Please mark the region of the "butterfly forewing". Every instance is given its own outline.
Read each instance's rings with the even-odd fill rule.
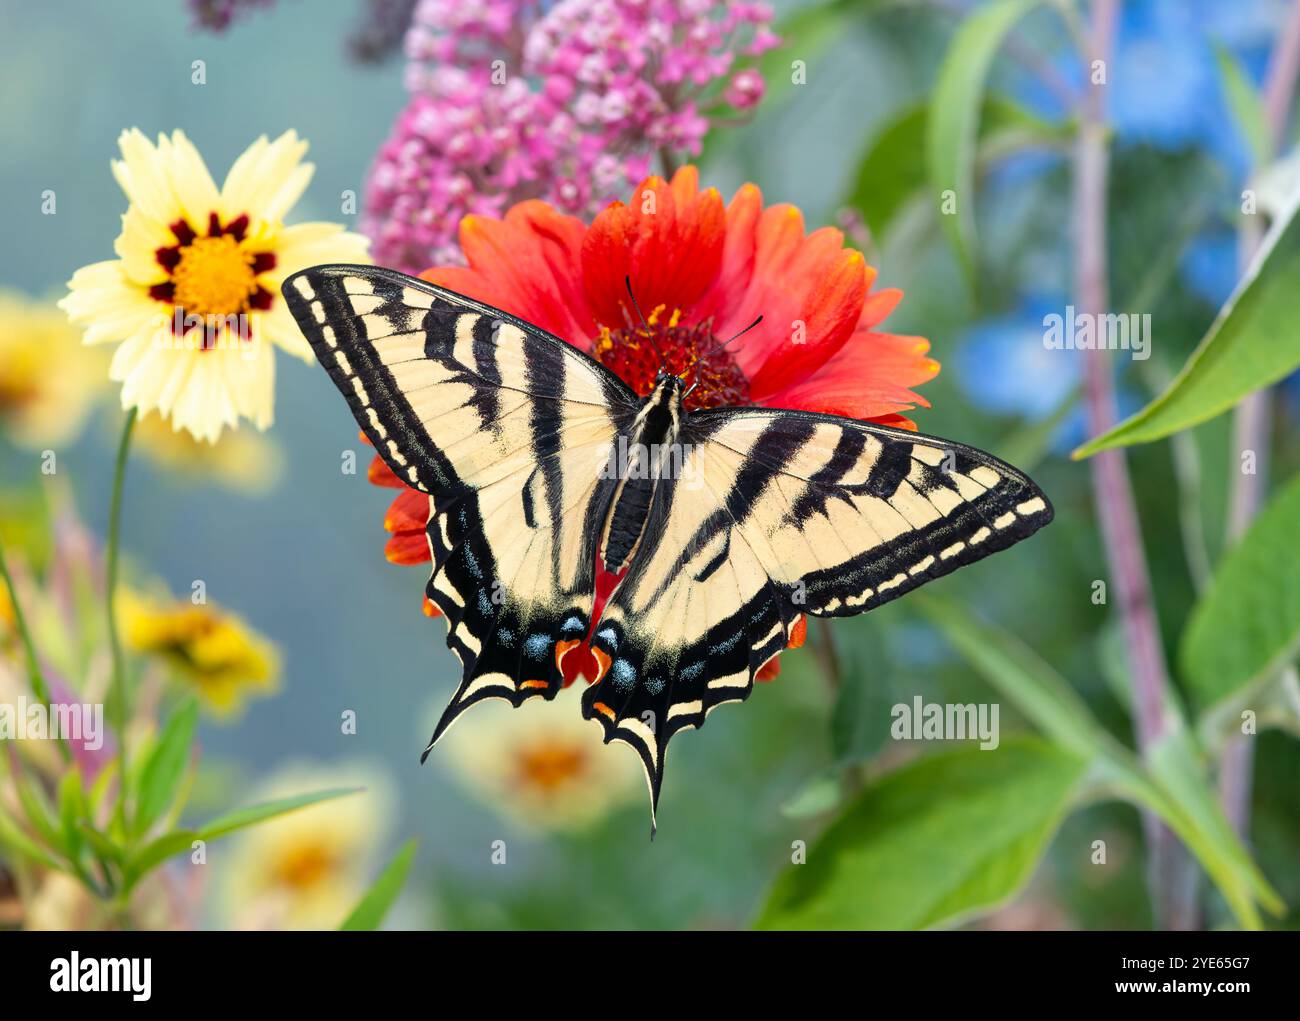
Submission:
[[[376,449],[402,481],[431,495],[428,533],[433,569],[426,592],[447,618],[449,645],[463,662],[463,679],[434,739],[468,706],[486,697],[504,697],[516,705],[533,696],[553,697],[561,685],[554,652],[558,642],[583,640],[589,627],[594,588],[593,549],[614,482],[607,471],[614,440],[636,410],[636,398],[613,374],[565,343],[498,311],[404,275],[367,267],[323,266],[293,276],[283,285],[290,309]]]

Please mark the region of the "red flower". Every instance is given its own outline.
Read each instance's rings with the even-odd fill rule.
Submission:
[[[460,241],[468,266],[427,269],[422,277],[540,326],[599,359],[643,396],[653,388],[661,351],[671,370],[699,383],[687,401],[688,408],[751,404],[826,412],[914,429],[904,412],[929,403],[910,389],[933,378],[939,368],[925,339],[881,332],[876,328],[903,296],[897,289],[871,290],[876,273],[858,252],[844,248],[841,231],[824,227],[806,235],[802,214],[792,205],[763,206],[759,188],[746,183],[726,206],[715,188],[700,192],[695,167],[684,167],[670,183],[652,176],[637,189],[629,204],[612,203],[588,226],[536,199],[516,204],[501,220],[469,215],[460,224]],[[388,559],[401,565],[428,562],[426,497],[406,488],[376,456],[368,475],[374,484],[401,489],[385,519]],[[654,335],[652,346],[627,300],[627,278]],[[741,332],[761,314],[764,321],[721,350],[718,343]],[[761,670],[759,680],[770,680],[778,671],[775,659]],[[802,645],[803,626],[790,646]],[[574,675],[596,676],[575,666]]]

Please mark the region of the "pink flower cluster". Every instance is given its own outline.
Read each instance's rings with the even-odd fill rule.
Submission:
[[[372,237],[377,262],[410,271],[462,261],[455,237],[462,216],[473,213],[500,215],[511,203],[539,197],[569,212],[590,214],[647,175],[654,155],[698,154],[712,116],[723,110],[749,110],[763,98],[763,80],[753,68],[733,69],[737,55],[754,56],[776,45],[766,4],[676,0],[419,0],[406,40],[408,104],[372,167],[362,229]]]

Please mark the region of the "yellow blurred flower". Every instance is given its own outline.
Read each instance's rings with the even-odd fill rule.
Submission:
[[[281,220],[303,194],[314,168],[301,160],[308,146],[289,130],[272,142],[260,137],[234,163],[219,191],[195,146],[179,130],[153,144],[136,128],[119,136],[122,159],[113,163],[113,172],[130,203],[114,246],[119,258],[81,267],[69,282],[70,294],[59,303],[73,321],[86,327],[85,343],[119,342],[110,369],[110,378],[122,382],[122,407],[156,411],[197,438],[211,441],[245,417],[264,430],[273,421],[274,344],[309,361],[312,353],[283,304],[278,285],[293,271],[321,262],[367,262],[367,239],[330,222],[307,223],[286,227]]]
[[[249,697],[271,695],[278,687],[278,656],[272,644],[235,615],[209,603],[197,605],[188,601],[151,599],[126,590],[118,597],[118,609],[125,643],[136,651],[160,657],[203,697],[218,715],[227,715],[241,710]]]
[[[356,763],[333,767],[311,764],[290,765],[274,774],[249,798],[249,804],[279,799],[327,788],[365,787],[361,792],[316,804],[243,831],[221,855],[219,903],[223,926],[244,929],[337,929],[374,879],[377,859],[392,822],[394,797],[388,776],[368,765]]]
[[[517,709],[500,700],[488,700],[465,714],[441,741],[434,753],[441,751],[466,787],[499,813],[526,829],[578,830],[589,825],[620,804],[644,797],[643,773],[635,758],[603,743],[600,725],[582,718],[574,691],[563,691],[552,701],[532,698]]]
[[[20,445],[36,449],[56,445],[74,437],[80,431],[98,390],[104,386],[103,372],[108,361],[99,352],[86,350],[79,342],[79,335],[54,303],[39,301],[12,290],[0,290],[0,426]]]
[[[180,430],[156,413],[150,413],[138,421],[133,438],[135,448],[163,468],[175,474],[212,481],[246,493],[264,493],[275,485],[282,470],[283,456],[280,447],[266,435],[247,431],[236,431],[224,436],[216,444],[197,440],[187,431]]]

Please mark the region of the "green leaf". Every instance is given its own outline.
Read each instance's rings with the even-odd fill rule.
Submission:
[[[974,219],[973,212],[976,147],[986,78],[996,53],[1013,26],[1042,0],[1002,0],[976,9],[960,26],[945,55],[932,93],[926,135],[929,177],[936,204],[947,191],[956,197],[956,214],[942,216],[942,222],[968,279],[974,280]]]
[[[867,226],[877,240],[884,236],[895,219],[911,201],[927,194],[927,143],[930,106],[924,101],[901,110],[872,140],[859,161],[855,184],[845,203],[860,211]],[[1040,118],[1009,100],[991,96],[985,99],[978,120],[979,144],[982,151],[1003,151],[1034,144],[1051,144],[1065,137],[1061,128]]]
[[[232,832],[305,807],[309,805],[359,792],[363,788],[336,788],[263,803],[234,811],[209,822],[198,830],[197,835],[199,839],[212,840]]]
[[[1281,903],[1227,823],[1190,745],[1178,737],[1181,723],[1173,706],[1166,709],[1169,726],[1165,741],[1150,751],[1154,761],[1150,771],[1101,727],[1067,681],[1013,635],[979,618],[962,606],[922,594],[912,596],[913,605],[919,607],[993,687],[1016,704],[1018,709],[1052,738],[1081,757],[1090,758],[1099,780],[1121,796],[1159,815],[1195,855],[1224,896],[1241,924],[1252,929],[1261,926],[1255,902],[1277,911]]]
[[[35,861],[45,868],[54,871],[67,871],[67,867],[61,864],[43,848],[32,840],[8,819],[4,813],[0,813],[0,846],[4,846],[12,852]]]
[[[133,833],[138,836],[147,832],[152,825],[171,805],[180,786],[191,752],[198,715],[197,701],[189,698],[169,719],[143,767],[136,800]]]
[[[1209,781],[1209,772],[1204,756],[1178,714],[1169,714],[1165,733],[1147,752],[1150,773],[1176,808],[1176,814],[1164,813],[1167,823],[1202,860],[1242,922],[1253,929],[1261,925],[1252,903],[1256,900],[1278,915],[1285,911],[1285,905],[1260,872],[1239,840],[1223,812],[1215,790]],[[1209,866],[1212,860],[1217,866],[1217,871]]]
[[[169,858],[191,848],[194,841],[201,838],[196,831],[176,831],[160,836],[147,844],[128,859],[124,868],[125,880],[128,889],[141,878]]]
[[[340,927],[340,931],[373,931],[377,929],[399,894],[404,884],[419,842],[413,839],[406,843],[359,902]]]
[[[1216,54],[1221,80],[1230,110],[1251,150],[1255,166],[1263,167],[1272,162],[1274,156],[1267,116],[1263,99],[1232,52],[1225,47],[1216,46]]]
[[[120,863],[124,860],[124,850],[95,828],[88,821],[81,821],[78,826],[80,834],[89,843],[96,854],[107,860]]]
[[[1069,684],[1024,643],[978,618],[964,606],[924,593],[912,595],[913,606],[924,614],[989,683],[1015,703],[1020,712],[1057,743],[1083,757],[1093,756],[1101,750],[1106,738],[1083,701]]]
[[[1041,857],[1086,769],[1084,760],[1037,740],[1004,741],[994,752],[970,748],[917,760],[870,784],[810,849],[806,863],[789,867],[781,874],[757,924],[763,929],[918,929],[952,922],[1005,901],[1023,886]]]
[[[786,802],[781,807],[782,814],[789,818],[807,818],[823,814],[838,806],[844,798],[844,786],[841,769],[832,769],[812,777]]]
[[[1297,554],[1297,526],[1300,522],[1300,476],[1295,477],[1272,498],[1236,546],[1227,553],[1216,570],[1210,587],[1194,608],[1180,645],[1181,671],[1195,706],[1204,711],[1220,702],[1249,694],[1256,686],[1271,679],[1300,654],[1300,558]]]
[[[1293,215],[1273,225],[1252,265],[1186,364],[1162,394],[1128,419],[1077,449],[1072,456],[1078,460],[1106,449],[1154,441],[1218,416],[1251,393],[1283,379],[1300,366],[1300,327],[1295,314],[1295,293],[1300,287],[1300,223]]]
[[[67,856],[73,863],[79,858],[83,842],[80,826],[81,820],[86,816],[80,769],[75,767],[63,774],[58,786],[58,797],[59,813]]]
[[[54,808],[49,803],[43,792],[32,783],[15,755],[12,772],[15,788],[27,819],[37,833],[51,848],[63,853],[68,852],[63,832],[55,823]]]

